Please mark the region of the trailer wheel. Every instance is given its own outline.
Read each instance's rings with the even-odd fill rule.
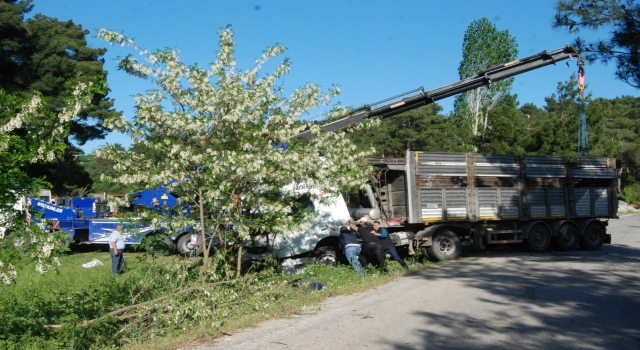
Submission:
[[[177,248],[179,252],[183,255],[188,256],[188,255],[195,256],[199,256],[203,251],[203,247],[200,245],[191,245],[191,234],[187,233],[180,236],[177,242]]]
[[[436,261],[450,260],[459,257],[462,247],[460,240],[456,234],[449,230],[441,230],[434,235],[431,246],[427,248],[427,252],[430,259]]]
[[[563,251],[569,251],[573,250],[577,247],[579,239],[579,233],[575,226],[567,223],[561,225],[554,240],[558,250]]]
[[[337,253],[335,248],[331,246],[324,246],[316,248],[314,251],[315,261],[316,264],[324,264],[330,266],[337,266],[338,259],[337,257]]]
[[[580,237],[580,245],[584,250],[594,251],[600,249],[604,242],[605,233],[603,228],[599,224],[593,223],[587,226],[584,232],[584,235]]]
[[[531,252],[543,252],[549,247],[551,239],[551,234],[547,226],[540,223],[533,226],[529,231],[528,237],[526,241],[527,246]]]

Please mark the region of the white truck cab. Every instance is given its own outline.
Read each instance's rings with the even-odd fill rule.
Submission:
[[[337,249],[337,235],[332,235],[330,229],[338,230],[340,226],[347,225],[350,218],[349,211],[343,197],[338,194],[326,194],[320,193],[320,196],[333,196],[327,201],[310,201],[316,214],[314,221],[308,229],[297,232],[289,233],[251,235],[243,241],[243,260],[255,261],[265,259],[270,257],[282,261],[283,271],[292,272],[308,263],[320,262],[335,265],[340,255]]]

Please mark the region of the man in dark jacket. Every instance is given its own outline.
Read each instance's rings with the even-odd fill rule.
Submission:
[[[339,248],[344,252],[345,256],[353,268],[357,271],[359,275],[363,276],[364,275],[361,268],[360,262],[358,258],[361,252],[361,248],[357,238],[354,232],[350,230],[347,226],[342,226],[340,230],[338,238],[339,242]]]
[[[357,231],[358,235],[362,238],[363,243],[362,248],[362,252],[359,257],[359,259],[363,267],[367,268],[369,259],[374,258],[378,263],[381,270],[387,272],[385,264],[383,249],[379,249],[380,239],[371,232],[373,232],[371,224],[365,217],[360,220],[361,224],[361,227],[357,227],[353,220],[349,221],[350,226],[353,231]]]
[[[389,235],[387,230],[381,226],[379,221],[373,221],[373,230],[372,234],[378,236],[380,241],[379,249],[382,250],[384,255],[389,254],[406,270],[408,269],[408,266],[404,260],[398,254],[394,244]]]

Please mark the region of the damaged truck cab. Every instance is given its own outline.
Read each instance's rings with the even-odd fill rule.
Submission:
[[[249,261],[257,261],[269,258],[276,259],[283,262],[283,269],[292,271],[303,266],[308,263],[322,263],[334,265],[338,262],[339,256],[337,247],[338,243],[337,235],[332,235],[331,228],[336,229],[348,222],[349,218],[349,211],[342,196],[335,194],[321,194],[329,198],[322,201],[316,200],[310,200],[307,205],[315,214],[315,220],[309,224],[308,228],[295,232],[280,234],[258,234],[248,236],[243,243],[243,259]]]

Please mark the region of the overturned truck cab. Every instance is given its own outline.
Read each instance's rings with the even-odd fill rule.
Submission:
[[[332,265],[336,265],[340,256],[338,250],[338,237],[332,233],[330,229],[335,229],[347,223],[349,219],[349,211],[343,197],[337,194],[321,194],[329,198],[323,201],[313,200],[308,200],[305,206],[315,212],[315,218],[308,228],[300,231],[249,235],[243,242],[243,260],[251,262],[261,261],[268,258],[275,259],[282,262],[283,270],[293,272],[309,263],[322,263]]]

